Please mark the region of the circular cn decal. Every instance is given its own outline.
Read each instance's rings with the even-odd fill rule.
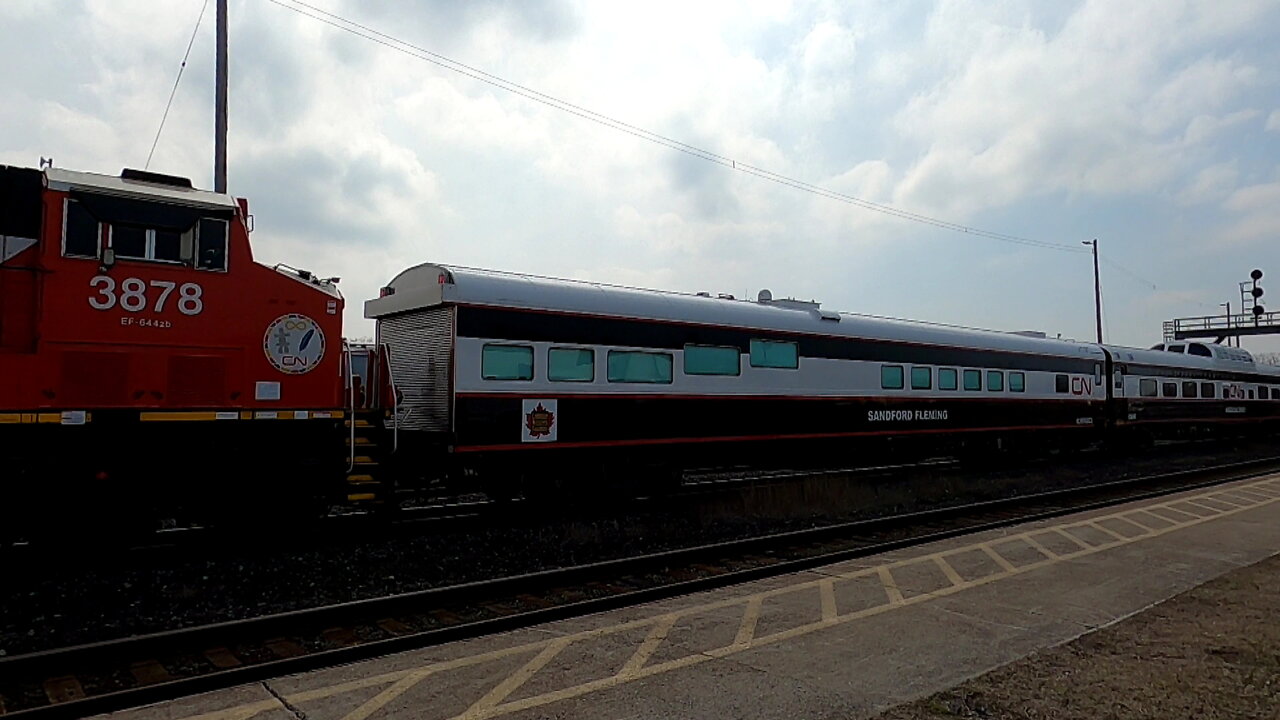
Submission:
[[[264,351],[271,364],[278,370],[287,374],[301,374],[309,372],[322,360],[325,349],[325,339],[323,331],[317,323],[309,317],[299,314],[288,314],[278,318],[269,325],[264,337]]]

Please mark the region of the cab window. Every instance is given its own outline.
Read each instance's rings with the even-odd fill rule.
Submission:
[[[100,254],[100,244],[101,228],[99,223],[80,203],[67,199],[65,208],[63,247],[63,255],[73,257],[97,258]]]
[[[196,247],[195,251],[196,259],[196,267],[203,270],[218,271],[226,271],[227,265],[228,223],[222,220],[204,218],[197,223]]]

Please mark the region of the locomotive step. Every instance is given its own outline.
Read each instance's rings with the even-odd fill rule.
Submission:
[[[352,493],[347,495],[347,500],[350,502],[377,502],[377,496],[373,493],[366,492],[362,493]]]
[[[375,443],[367,437],[359,436],[355,438],[355,444],[359,446],[370,447],[375,446]],[[347,445],[351,445],[351,438],[349,437],[343,439]]]
[[[380,485],[381,483],[372,476],[367,474],[353,474],[347,476],[347,481],[349,485],[367,486],[370,485]]]
[[[355,427],[373,427],[373,424],[363,418],[359,418],[354,421],[355,423]],[[351,427],[353,422],[350,418],[344,421],[344,427]]]
[[[357,466],[376,466],[380,463],[372,459],[372,457],[365,455],[357,455],[354,460],[354,464]]]

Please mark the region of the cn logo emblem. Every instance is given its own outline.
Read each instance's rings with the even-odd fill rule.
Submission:
[[[1092,395],[1092,382],[1090,378],[1073,377],[1071,380],[1071,392],[1075,395]]]
[[[264,336],[264,351],[272,366],[282,373],[295,375],[307,373],[320,363],[325,351],[325,337],[323,331],[315,321],[305,315],[289,314],[278,318],[269,325]]]

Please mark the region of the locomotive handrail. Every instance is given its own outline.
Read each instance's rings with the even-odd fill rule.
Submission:
[[[350,434],[348,466],[347,473],[352,473],[355,467],[356,447],[356,422],[355,393],[353,369],[350,346],[344,338],[343,343],[344,355],[346,366],[346,376],[345,380],[349,397],[348,425]]]
[[[392,450],[393,454],[398,450],[399,406],[399,395],[394,380],[394,374],[391,363],[390,350],[388,343],[380,343],[379,346],[383,352],[381,354],[384,359],[386,367],[388,384],[391,389],[392,402],[393,434],[393,446]]]

